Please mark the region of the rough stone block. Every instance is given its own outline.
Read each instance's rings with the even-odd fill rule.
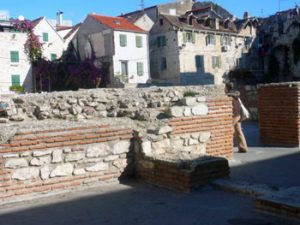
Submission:
[[[145,141],[143,141],[141,145],[142,150],[141,148],[142,154],[143,152],[146,156],[150,156],[152,153],[152,149],[151,142],[147,140]]]
[[[169,133],[173,131],[172,127],[168,126],[161,126],[163,127],[159,127],[156,131],[155,133],[158,135]]]
[[[25,168],[17,169],[13,172],[12,177],[12,179],[24,181],[22,180],[29,180],[35,178],[37,178],[39,175],[39,169],[35,167],[29,167]]]
[[[74,169],[73,174],[76,175],[84,175],[86,173],[85,169],[81,168],[76,168],[78,169]]]
[[[70,153],[66,155],[65,160],[67,162],[75,162],[80,160],[84,158],[85,158],[85,154],[83,153]]]
[[[120,141],[116,143],[113,146],[113,154],[115,155],[129,152],[130,148],[129,150],[130,146],[130,141]]]
[[[209,141],[211,137],[211,133],[209,132],[204,132],[200,134],[199,139],[199,140],[201,143],[205,143]]]
[[[182,104],[185,106],[193,106],[197,104],[197,98],[195,97],[186,97],[182,99]]]
[[[40,173],[41,179],[45,180],[49,178],[50,173],[50,169],[48,165],[46,165],[42,167],[40,171]]]
[[[15,169],[16,168],[27,167],[28,165],[28,163],[26,159],[24,158],[11,158],[13,159],[8,159],[5,163],[5,168],[11,168]]]
[[[207,115],[208,113],[208,108],[206,104],[198,104],[198,105],[193,107],[192,110],[192,114],[196,116],[203,115]]]
[[[175,107],[171,107],[169,113],[171,117],[182,117],[183,115],[184,107],[174,106]]]
[[[63,156],[62,152],[64,151],[61,150],[54,150],[52,154],[52,163],[58,163],[63,161]]]
[[[128,163],[127,164],[127,159],[117,159],[119,160],[115,160],[113,163],[114,166],[121,170],[125,168],[126,167]]]
[[[52,150],[43,150],[41,151],[33,151],[33,155],[34,157],[38,157],[47,155],[51,155],[52,154]]]
[[[97,144],[99,145],[94,145],[88,146],[87,152],[86,155],[88,158],[94,158],[106,156],[108,153],[108,152],[110,149],[108,145],[109,144]]]
[[[93,172],[104,171],[108,170],[109,167],[107,163],[103,163],[102,162],[98,163],[92,166],[86,168],[84,169],[88,172]]]
[[[51,159],[50,160],[50,156],[43,156],[45,157],[34,158],[30,161],[30,165],[35,166],[41,166],[47,164],[49,164]]]
[[[65,164],[59,165],[55,167],[53,171],[51,172],[50,176],[51,178],[56,177],[71,176],[73,172],[73,165],[71,163],[67,163]]]

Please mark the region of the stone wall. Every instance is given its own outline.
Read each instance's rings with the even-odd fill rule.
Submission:
[[[259,86],[258,91],[259,124],[260,126],[260,138],[261,142],[265,144],[289,146],[299,146],[300,142],[299,125],[299,95],[300,83],[284,83],[263,85]]]
[[[224,86],[207,86],[205,87],[182,87],[135,89],[106,89],[84,90],[76,92],[68,92],[7,96],[1,100],[2,112],[0,120],[1,124],[0,135],[1,139],[0,152],[0,201],[6,201],[19,196],[73,189],[89,185],[96,185],[108,182],[115,182],[123,176],[130,176],[139,171],[139,165],[147,160],[179,164],[186,162],[202,161],[206,157],[232,158],[232,112],[231,99],[223,94]],[[228,174],[228,168],[222,164],[220,175]],[[192,93],[193,97],[184,97]]]

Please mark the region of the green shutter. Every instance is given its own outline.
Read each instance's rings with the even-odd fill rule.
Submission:
[[[17,51],[12,51],[10,52],[11,62],[17,63],[18,61],[19,63],[19,52]]]
[[[156,41],[157,43],[157,47],[161,47],[161,36],[158,36]]]
[[[43,36],[43,40],[44,42],[48,42],[49,40],[48,33],[44,33],[42,34]]]
[[[184,30],[182,34],[183,34],[183,43],[186,43],[187,41],[187,34]]]
[[[136,36],[136,47],[139,48],[143,47],[142,38],[141,36]]]
[[[53,61],[57,59],[57,55],[53,53],[51,55],[51,61]]]
[[[127,36],[122,34],[120,34],[119,38],[120,36],[120,46],[123,47],[127,46]]]
[[[195,59],[196,63],[196,68],[202,68],[203,66],[203,56],[201,55],[196,55]]]
[[[139,76],[143,76],[144,74],[144,67],[142,62],[137,62],[137,75]]]
[[[16,87],[14,86],[20,86],[20,75],[13,75],[11,76],[11,80],[12,86]]]
[[[166,46],[166,37],[164,36],[162,36],[162,46]]]
[[[212,56],[212,67],[215,68],[216,66],[216,57],[214,56]]]
[[[218,56],[217,58],[217,62],[218,68],[221,68],[221,56]]]
[[[196,41],[196,36],[194,32],[192,34],[192,43],[195,43]]]

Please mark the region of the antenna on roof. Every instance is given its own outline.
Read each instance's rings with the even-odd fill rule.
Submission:
[[[141,0],[140,7],[141,5],[141,9],[143,12],[145,7],[144,0]]]

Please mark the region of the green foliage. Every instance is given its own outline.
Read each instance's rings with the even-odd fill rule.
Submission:
[[[185,97],[194,97],[198,95],[198,93],[191,90],[187,90],[189,91],[185,91],[183,95]]]
[[[24,93],[24,87],[22,86],[12,86],[8,89],[10,89],[10,91],[15,91],[17,93]]]

